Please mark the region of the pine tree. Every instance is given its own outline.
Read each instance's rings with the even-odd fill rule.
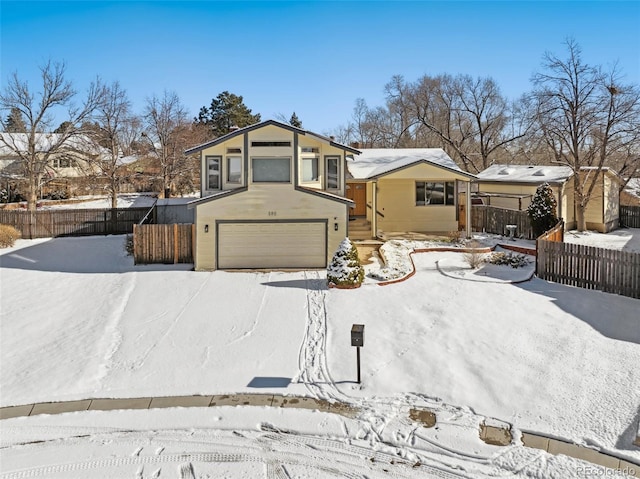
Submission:
[[[340,244],[327,270],[327,280],[329,284],[333,284],[339,286],[359,286],[364,279],[364,268],[361,266],[356,247],[352,243],[349,238],[345,238]]]
[[[290,125],[298,128],[302,128],[302,123],[294,111],[289,121],[289,123]]]
[[[212,100],[210,107],[202,107],[199,112],[198,118],[195,119],[197,124],[206,124],[217,138],[230,132],[232,127],[245,127],[255,123],[260,122],[261,118],[260,114],[252,114],[251,110],[243,102],[243,97],[224,91]]]
[[[552,190],[548,183],[544,183],[538,187],[534,196],[527,210],[535,235],[538,236],[549,230],[557,223],[558,219],[556,212],[557,203]]]
[[[26,133],[26,126],[23,119],[22,112],[16,106],[10,109],[10,113],[7,117],[5,124],[5,131],[8,133]]]

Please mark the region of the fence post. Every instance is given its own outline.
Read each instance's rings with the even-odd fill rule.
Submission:
[[[174,264],[178,263],[179,256],[178,241],[178,224],[174,223],[173,233],[174,235]]]
[[[134,264],[135,266],[137,263],[136,258],[137,254],[136,239],[136,234],[137,224],[134,223],[133,226],[133,239],[132,243]]]

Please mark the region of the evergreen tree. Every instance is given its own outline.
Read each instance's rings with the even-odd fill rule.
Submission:
[[[289,123],[290,125],[298,128],[302,128],[302,123],[294,111],[289,121]]]
[[[352,286],[356,287],[360,285],[364,279],[364,269],[360,263],[356,247],[352,243],[349,238],[345,238],[340,244],[327,270],[327,280],[329,284],[333,284],[339,286]]]
[[[197,124],[206,124],[217,138],[230,132],[232,127],[237,127],[241,128],[261,121],[260,114],[252,114],[251,110],[243,102],[243,98],[227,91],[226,90],[213,99],[209,108],[205,107],[201,108],[198,116],[195,120]]]
[[[22,113],[18,107],[14,107],[10,109],[10,113],[7,117],[4,127],[5,132],[10,133],[26,133],[26,125],[25,125]]]
[[[73,128],[74,126],[71,122],[67,121],[63,121],[54,131],[54,133],[63,133],[69,129],[69,128]],[[86,122],[82,124],[84,129],[85,126],[86,125],[90,123]]]
[[[557,223],[558,219],[556,212],[557,203],[552,190],[548,183],[544,183],[538,187],[534,196],[527,210],[535,235],[538,236],[549,230]]]

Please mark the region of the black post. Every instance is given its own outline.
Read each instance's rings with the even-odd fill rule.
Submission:
[[[357,352],[357,383],[360,384],[361,382],[361,377],[360,358],[360,347],[358,347],[356,348]]]

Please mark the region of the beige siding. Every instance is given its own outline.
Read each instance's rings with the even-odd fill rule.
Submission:
[[[339,202],[295,190],[292,185],[257,185],[252,185],[248,191],[200,204],[196,208],[196,270],[209,270],[216,269],[215,258],[215,220],[275,220],[279,221],[305,219],[328,220],[327,262],[331,258],[341,240],[347,235],[347,206]],[[208,233],[204,232],[205,225],[209,225]],[[338,224],[337,232],[333,225]]]
[[[617,223],[619,219],[619,200],[620,196],[619,191],[619,184],[617,180],[609,174],[605,174],[604,179],[604,186],[605,190],[604,199],[605,202],[604,207],[604,216],[605,224]]]
[[[422,232],[444,232],[458,230],[458,225],[456,218],[456,206],[436,205],[416,206],[415,179],[389,180],[386,177],[378,180],[378,209],[385,217],[378,216],[378,229],[389,232],[409,231]],[[447,179],[436,179],[432,178],[428,181],[444,181]]]

